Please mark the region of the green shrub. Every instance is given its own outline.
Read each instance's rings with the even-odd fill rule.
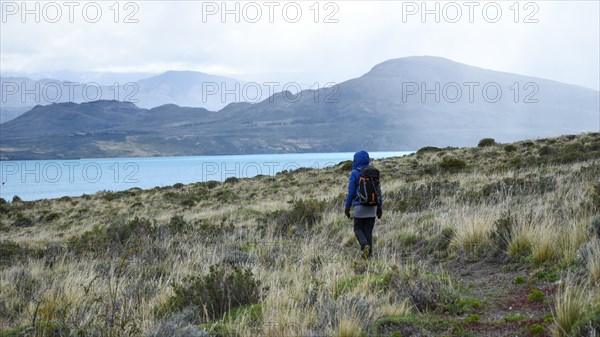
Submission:
[[[239,182],[240,179],[236,177],[232,176],[233,177],[229,177],[225,179],[224,183],[230,184],[234,184],[238,182]]]
[[[281,234],[289,233],[290,230],[294,232],[307,230],[312,228],[322,217],[323,205],[322,203],[314,199],[301,199],[293,201],[291,209],[275,211],[268,215],[268,217],[274,219],[278,233]]]
[[[385,278],[386,282],[382,282],[382,285],[389,290],[394,298],[399,301],[408,298],[414,308],[421,312],[436,310],[446,311],[459,306],[460,297],[457,291],[452,287],[450,282],[445,275],[437,275],[426,273],[422,274],[418,271],[414,271],[399,275],[394,273]]]
[[[505,317],[504,320],[508,322],[513,322],[520,321],[524,319],[524,317],[522,314],[516,313],[511,313]]]
[[[593,336],[600,331],[600,304],[582,316],[574,325],[572,332],[577,336]]]
[[[247,305],[259,303],[259,296],[260,282],[255,279],[253,274],[250,269],[238,269],[237,267],[229,268],[217,264],[210,266],[210,270],[208,274],[201,276],[194,276],[187,278],[183,284],[173,284],[174,296],[170,298],[166,306],[168,313],[174,313],[179,312],[185,309],[193,309],[195,313],[194,319],[195,323],[211,322],[222,318],[229,310]]]
[[[214,196],[216,197],[219,202],[224,203],[230,203],[238,199],[239,198],[237,194],[231,190],[227,188],[227,189],[223,188],[216,192]]]
[[[478,147],[487,147],[496,145],[496,143],[495,139],[491,138],[484,138],[480,140],[478,144]]]
[[[6,214],[10,212],[11,210],[11,204],[9,204],[5,201],[7,200],[1,199],[4,200],[4,203],[0,203],[0,214]]]
[[[93,253],[100,253],[109,251],[116,254],[121,254],[124,249],[136,247],[144,240],[156,238],[158,232],[156,227],[149,219],[135,217],[134,219],[125,223],[115,222],[104,228],[97,227],[84,233],[78,237],[72,237],[68,239],[67,244],[68,249],[76,254],[80,254],[88,252]]]
[[[211,180],[204,183],[207,189],[208,188],[210,190],[215,188],[216,187],[221,183],[218,181]]]
[[[116,223],[111,224],[106,230],[107,236],[112,243],[117,243],[123,245],[127,243],[132,239],[140,239],[150,235],[154,234],[154,227],[152,223],[148,219],[135,217],[134,219],[129,221],[124,224]]]
[[[386,201],[386,208],[397,211],[404,212],[419,212],[423,210],[428,209],[434,205],[441,195],[445,193],[450,194],[454,193],[455,190],[459,188],[459,181],[434,181],[430,183],[408,186],[404,186],[398,189],[388,192],[383,196]]]
[[[517,148],[516,146],[512,144],[509,144],[505,146],[504,147],[505,152],[510,153],[514,152],[518,149]]]
[[[471,315],[466,318],[465,317],[465,322],[470,323],[472,323],[480,321],[480,316],[477,314],[471,314]]]
[[[442,257],[447,255],[448,248],[455,234],[454,228],[450,227],[444,227],[441,232],[437,235],[430,241],[429,250],[430,253],[436,253],[437,256]]]
[[[19,196],[15,195],[14,195],[12,199],[12,203],[18,203],[22,202],[22,200]]]
[[[540,147],[538,151],[539,155],[544,156],[548,156],[554,153],[554,149],[551,147],[547,145]]]
[[[24,215],[19,213],[13,223],[13,226],[18,227],[30,227],[34,225],[33,220],[28,217],[24,216]]]
[[[60,218],[60,214],[55,212],[51,212],[44,217],[44,221],[49,222],[51,222]]]
[[[533,290],[528,297],[528,301],[531,302],[543,302],[544,298],[544,292],[539,290]]]
[[[443,150],[437,147],[430,146],[426,146],[418,150],[417,153],[418,155],[423,154],[429,152],[439,152]]]
[[[0,242],[0,266],[5,265],[11,265],[17,260],[24,256],[26,254],[27,250],[21,247],[21,245],[15,242],[8,240],[4,240]]]
[[[187,226],[187,224],[183,217],[178,215],[174,215],[170,220],[167,226],[170,231],[175,232],[180,232],[184,230]]]
[[[532,194],[538,196],[555,190],[557,185],[555,178],[551,177],[542,177],[529,176],[525,177],[508,177],[498,181],[493,181],[483,186],[477,195],[480,198],[490,199],[495,200],[499,199],[503,200],[508,195],[528,195]]]
[[[521,277],[522,276],[517,276],[515,279],[514,283],[517,285],[521,285],[526,283],[526,282],[525,278]]]
[[[338,169],[343,172],[348,172],[352,170],[353,161],[351,160],[347,160],[349,161],[344,161],[339,163],[338,165]]]
[[[538,324],[532,324],[529,328],[530,335],[531,334],[535,336],[543,335],[546,331],[546,329],[542,326]]]
[[[447,171],[454,172],[462,170],[466,167],[466,162],[462,160],[459,159],[446,156],[439,165],[443,170]]]
[[[115,200],[118,199],[118,194],[111,192],[106,192],[102,193],[101,196],[100,196],[102,200],[110,202]]]
[[[508,163],[511,167],[517,168],[523,165],[523,162],[521,158],[519,157],[514,157],[509,160]]]
[[[180,205],[186,207],[191,207],[195,205],[196,203],[196,198],[194,195],[188,194],[183,194],[179,202]]]
[[[60,202],[68,202],[72,201],[72,198],[68,196],[64,196],[57,199]]]
[[[525,141],[520,144],[521,146],[526,148],[533,147],[536,145],[533,142],[529,141]]]

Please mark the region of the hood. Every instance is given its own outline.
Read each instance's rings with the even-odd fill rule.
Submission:
[[[354,169],[361,169],[369,165],[370,161],[369,155],[366,151],[362,150],[355,153],[354,156],[352,167]]]

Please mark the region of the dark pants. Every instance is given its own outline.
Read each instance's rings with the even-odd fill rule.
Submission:
[[[358,241],[360,244],[361,250],[363,250],[367,244],[371,247],[369,256],[373,251],[372,236],[372,232],[374,227],[375,221],[375,217],[372,218],[354,218],[354,232]]]

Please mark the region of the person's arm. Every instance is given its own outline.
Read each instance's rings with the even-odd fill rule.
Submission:
[[[345,202],[345,209],[349,209],[350,208],[355,197],[356,196],[357,184],[355,176],[355,170],[353,170],[350,175],[349,179],[347,196]]]

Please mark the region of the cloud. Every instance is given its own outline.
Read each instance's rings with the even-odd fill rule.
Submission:
[[[58,23],[49,23],[46,16],[52,16],[51,8],[44,14],[44,3],[40,2],[40,23],[36,23],[32,14],[26,15],[24,24],[20,14],[8,15],[14,10],[9,4],[20,6],[21,2],[2,1],[1,60],[3,72],[45,72],[62,70],[136,72],[162,72],[168,70],[193,70],[237,77],[250,80],[254,77],[287,77],[287,81],[340,81],[363,74],[377,63],[391,58],[415,55],[437,55],[481,67],[536,76],[598,88],[599,52],[599,3],[591,1],[563,2],[519,2],[516,8],[513,2],[475,2],[477,6],[467,7],[464,2],[427,2],[426,8],[421,7],[421,2],[363,1],[316,2],[218,2],[168,1],[119,2],[118,11],[113,2],[77,2],[71,22],[65,7],[61,2],[63,14]],[[100,5],[102,16],[92,24],[95,8]],[[526,19],[539,21],[535,23],[525,23]],[[454,22],[459,10],[461,19]]]

